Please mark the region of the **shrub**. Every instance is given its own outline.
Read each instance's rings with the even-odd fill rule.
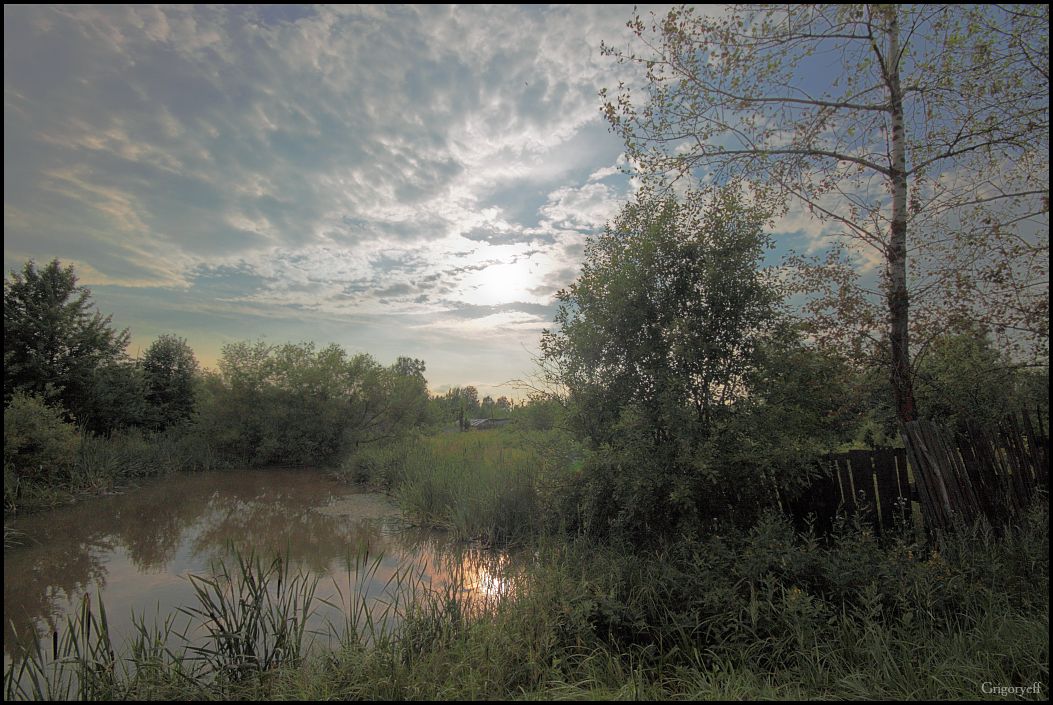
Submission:
[[[4,412],[4,456],[5,474],[9,468],[16,479],[52,481],[70,479],[74,466],[80,438],[76,428],[64,420],[61,410],[46,405],[41,397],[17,392]]]

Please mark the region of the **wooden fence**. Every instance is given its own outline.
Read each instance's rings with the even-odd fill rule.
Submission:
[[[1001,526],[1029,503],[1039,489],[1048,492],[1049,434],[1042,418],[1023,413],[1006,420],[996,431],[973,429],[957,437],[926,420],[904,424],[903,433],[906,448],[852,451],[827,457],[827,472],[793,500],[782,499],[782,506],[801,524],[811,514],[820,533],[828,532],[838,512],[851,516],[860,513],[881,533],[901,522],[913,522],[912,502],[918,502],[925,531],[954,528],[984,516],[995,526]]]

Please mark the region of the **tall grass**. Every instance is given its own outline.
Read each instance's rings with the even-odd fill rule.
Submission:
[[[288,557],[276,557],[267,563],[253,553],[243,556],[234,549],[232,563],[218,561],[211,576],[189,576],[197,602],[148,625],[144,616],[133,616],[134,633],[128,643],[121,646],[120,657],[111,637],[104,604],[92,607],[90,595],[85,594],[80,611],[67,617],[64,628],[55,630],[48,644],[36,639],[5,672],[5,700],[67,700],[172,699],[229,693],[247,678],[299,665],[305,652],[308,621],[312,614],[318,578],[290,570]],[[175,625],[180,614],[189,618],[181,629]]]
[[[313,613],[313,602],[318,580],[301,573],[290,575],[288,556],[275,558],[265,566],[261,558],[253,553],[246,557],[234,551],[235,569],[221,562],[212,576],[190,576],[198,605],[179,609],[207,630],[208,636],[206,645],[189,645],[188,650],[207,665],[208,670],[232,681],[239,681],[251,674],[273,669],[283,664],[297,664],[301,657],[307,623]]]
[[[570,473],[577,451],[574,443],[558,432],[525,432],[509,428],[490,431],[440,434],[435,436],[407,438],[393,444],[366,448],[353,455],[342,467],[342,472],[349,480],[377,485],[392,493],[408,516],[420,523],[449,529],[458,538],[499,545],[522,542],[540,533],[553,518],[548,509],[551,497],[560,490],[560,478]]]
[[[117,660],[111,643],[104,605],[99,605],[98,613],[91,607],[90,596],[85,595],[80,611],[67,619],[67,629],[53,632],[51,660],[46,658],[39,640],[34,641],[33,650],[22,658],[17,669],[13,668],[5,674],[5,699],[68,700],[74,697],[81,700],[106,699],[112,692],[116,677]]]
[[[163,476],[174,472],[212,470],[221,465],[208,440],[191,427],[154,433],[134,429],[117,432],[108,437],[80,434],[67,471],[35,478],[21,476],[5,464],[5,514],[17,514],[37,511],[68,503],[81,497],[96,495],[146,478]]]
[[[107,437],[87,436],[82,438],[77,463],[77,475],[85,485],[90,485],[97,481],[99,485],[111,484],[115,481],[132,480],[147,477],[160,476],[180,471],[214,470],[219,463],[213,450],[206,440],[199,434],[177,429],[156,433],[149,433],[133,429]]]
[[[1032,698],[1049,697],[1048,508],[1041,506],[1022,518],[1019,526],[999,537],[983,526],[924,545],[907,536],[882,543],[862,526],[844,523],[829,542],[795,530],[783,519],[771,516],[749,531],[730,531],[641,556],[588,542],[544,539],[533,545],[532,561],[498,594],[461,590],[464,575],[439,585],[428,584],[421,569],[409,565],[391,577],[379,601],[357,588],[333,600],[348,617],[342,633],[336,624],[326,650],[303,649],[305,634],[284,604],[309,605],[313,584],[282,579],[292,603],[261,598],[264,592],[277,596],[281,570],[239,559],[227,579],[204,584],[197,607],[183,612],[198,625],[211,624],[215,658],[197,659],[198,652],[175,653],[142,628],[129,657],[116,658],[109,642],[102,607],[98,618],[85,606],[57,647],[58,661],[47,661],[38,651],[7,676],[8,699],[152,697],[250,699],[666,699],[824,698],[939,699],[985,698],[982,685],[1042,687]],[[255,621],[264,631],[290,627],[287,653],[300,653],[301,658],[244,657],[245,648],[224,652],[216,646],[244,631],[236,618],[215,618],[218,611],[236,612],[243,603],[268,613]],[[375,575],[380,557],[360,557],[347,568],[361,576]]]
[[[85,595],[80,610],[68,616],[63,626],[56,629],[43,644],[38,639],[4,673],[4,700],[91,700],[195,698],[203,693],[206,685],[185,652],[172,649],[173,635],[182,635],[175,629],[175,614],[156,620],[148,627],[144,616],[133,617],[135,632],[124,653],[114,646],[109,629],[105,606],[100,600],[95,608],[89,595]]]

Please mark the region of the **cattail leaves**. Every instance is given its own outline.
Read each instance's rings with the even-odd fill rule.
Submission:
[[[318,580],[299,573],[290,577],[288,557],[276,557],[267,565],[253,552],[246,558],[236,552],[234,571],[221,561],[213,577],[189,576],[198,601],[198,606],[179,608],[181,612],[197,620],[208,632],[208,643],[203,646],[191,646],[187,649],[211,668],[237,682],[252,673],[262,672],[286,663],[295,663],[300,659],[307,622],[313,611],[313,602]]]

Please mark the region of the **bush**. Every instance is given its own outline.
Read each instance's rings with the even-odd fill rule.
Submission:
[[[578,463],[578,446],[564,433],[553,431],[544,432],[507,429],[410,437],[392,443],[364,445],[345,461],[338,472],[351,481],[378,486],[396,496],[403,510],[416,522],[449,528],[458,536],[496,544],[515,543],[550,529],[572,528],[574,522],[566,518],[576,515],[573,480]]]
[[[80,441],[79,433],[73,425],[64,421],[60,410],[46,405],[41,397],[16,392],[4,413],[4,459],[5,471],[9,469],[17,479],[43,481],[69,480],[73,470]]]
[[[390,440],[416,428],[426,420],[427,392],[423,361],[400,357],[393,366],[383,367],[367,354],[349,355],[336,344],[317,351],[313,343],[272,346],[261,342],[225,344],[217,373],[205,376],[199,395],[200,420],[219,453],[229,461],[257,465],[292,465],[331,464],[354,446],[380,440]]]
[[[407,454],[412,445],[421,441],[418,439],[402,442],[365,445],[354,451],[344,462],[338,472],[352,482],[376,486],[388,491],[398,486],[404,473],[404,468]]]
[[[514,410],[513,417],[522,428],[530,430],[545,431],[554,429],[562,425],[564,421],[564,409],[557,399],[538,394],[530,396],[527,402],[523,403]]]

